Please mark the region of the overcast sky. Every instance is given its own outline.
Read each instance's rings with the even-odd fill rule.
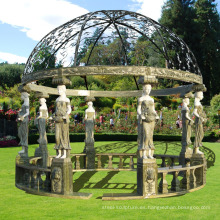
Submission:
[[[0,62],[7,61],[10,63],[19,62],[25,62],[39,40],[52,30],[62,24],[74,18],[89,12],[100,10],[128,10],[138,12],[147,16],[157,21],[161,14],[161,8],[165,0],[0,0]],[[216,0],[218,4],[220,10],[220,0]]]

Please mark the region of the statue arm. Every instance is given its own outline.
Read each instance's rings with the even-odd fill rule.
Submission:
[[[197,108],[194,108],[193,114],[197,117],[199,118],[200,117],[197,111]]]
[[[42,118],[42,110],[41,112],[40,110],[39,115],[37,118],[37,119]]]
[[[185,116],[186,118],[187,119],[191,121],[193,120],[189,117],[189,113],[187,111]]]
[[[19,116],[18,120],[23,121],[25,117],[29,115],[29,106],[26,106],[26,113],[23,115]]]
[[[96,117],[95,115],[95,111],[93,116],[94,122]]]
[[[140,116],[141,114],[141,106],[142,100],[140,98],[138,101],[137,114],[137,116]]]
[[[86,110],[85,112],[85,119],[86,121],[88,117],[87,112]]]
[[[71,109],[70,102],[68,102],[67,107],[67,114],[69,115],[71,113]]]

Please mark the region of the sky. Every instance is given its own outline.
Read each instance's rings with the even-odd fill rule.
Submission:
[[[0,62],[6,61],[9,63],[25,63],[34,48],[41,39],[52,30],[70,20],[87,13],[100,10],[127,10],[137,12],[149,17],[157,21],[160,17],[161,13],[161,9],[165,1],[166,0],[0,0]],[[218,7],[218,11],[220,11],[220,0],[217,0]]]

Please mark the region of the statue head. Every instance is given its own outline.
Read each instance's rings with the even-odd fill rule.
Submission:
[[[86,104],[88,104],[88,107],[92,107],[93,106],[93,102],[90,101]]]
[[[146,84],[144,85],[143,86],[143,92],[145,95],[149,95],[151,91],[151,87],[152,88],[150,84]]]
[[[186,106],[188,106],[190,102],[189,103],[189,98],[185,98],[184,97],[183,102]]]
[[[204,99],[203,98],[203,92],[201,91],[197,91],[199,92],[195,92],[194,97],[199,99],[200,100]]]
[[[21,95],[21,99],[24,100],[29,98],[29,94],[26,92],[22,92]]]
[[[66,86],[64,85],[59,85],[57,86],[58,92],[59,95],[64,95],[66,92]]]
[[[40,105],[42,105],[46,103],[46,99],[45,98],[41,98],[39,99]]]

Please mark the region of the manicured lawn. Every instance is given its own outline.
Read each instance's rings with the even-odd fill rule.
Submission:
[[[220,143],[204,143],[204,146],[210,149],[211,151],[206,150],[206,154],[213,161],[215,156],[214,166],[210,167],[207,172],[207,184],[203,189],[182,196],[158,199],[133,200],[121,201],[102,201],[101,196],[105,193],[133,193],[136,189],[136,172],[111,172],[113,171],[74,173],[74,191],[94,193],[90,200],[81,200],[65,199],[32,195],[20,190],[15,187],[15,158],[21,147],[5,148],[0,148],[0,219],[94,219],[186,219],[219,219],[220,209],[219,205],[220,203],[220,162],[218,159],[220,156]],[[135,142],[125,144],[125,142],[96,142],[96,151],[100,153],[109,152],[122,152],[133,153],[136,151]],[[167,150],[164,144],[156,143],[156,154],[162,153],[179,155],[180,146],[170,146]],[[85,143],[72,143],[72,153],[77,153],[82,152]],[[29,155],[33,155],[37,145],[31,145],[29,148]],[[56,154],[53,148],[53,144],[48,144],[50,155]]]

